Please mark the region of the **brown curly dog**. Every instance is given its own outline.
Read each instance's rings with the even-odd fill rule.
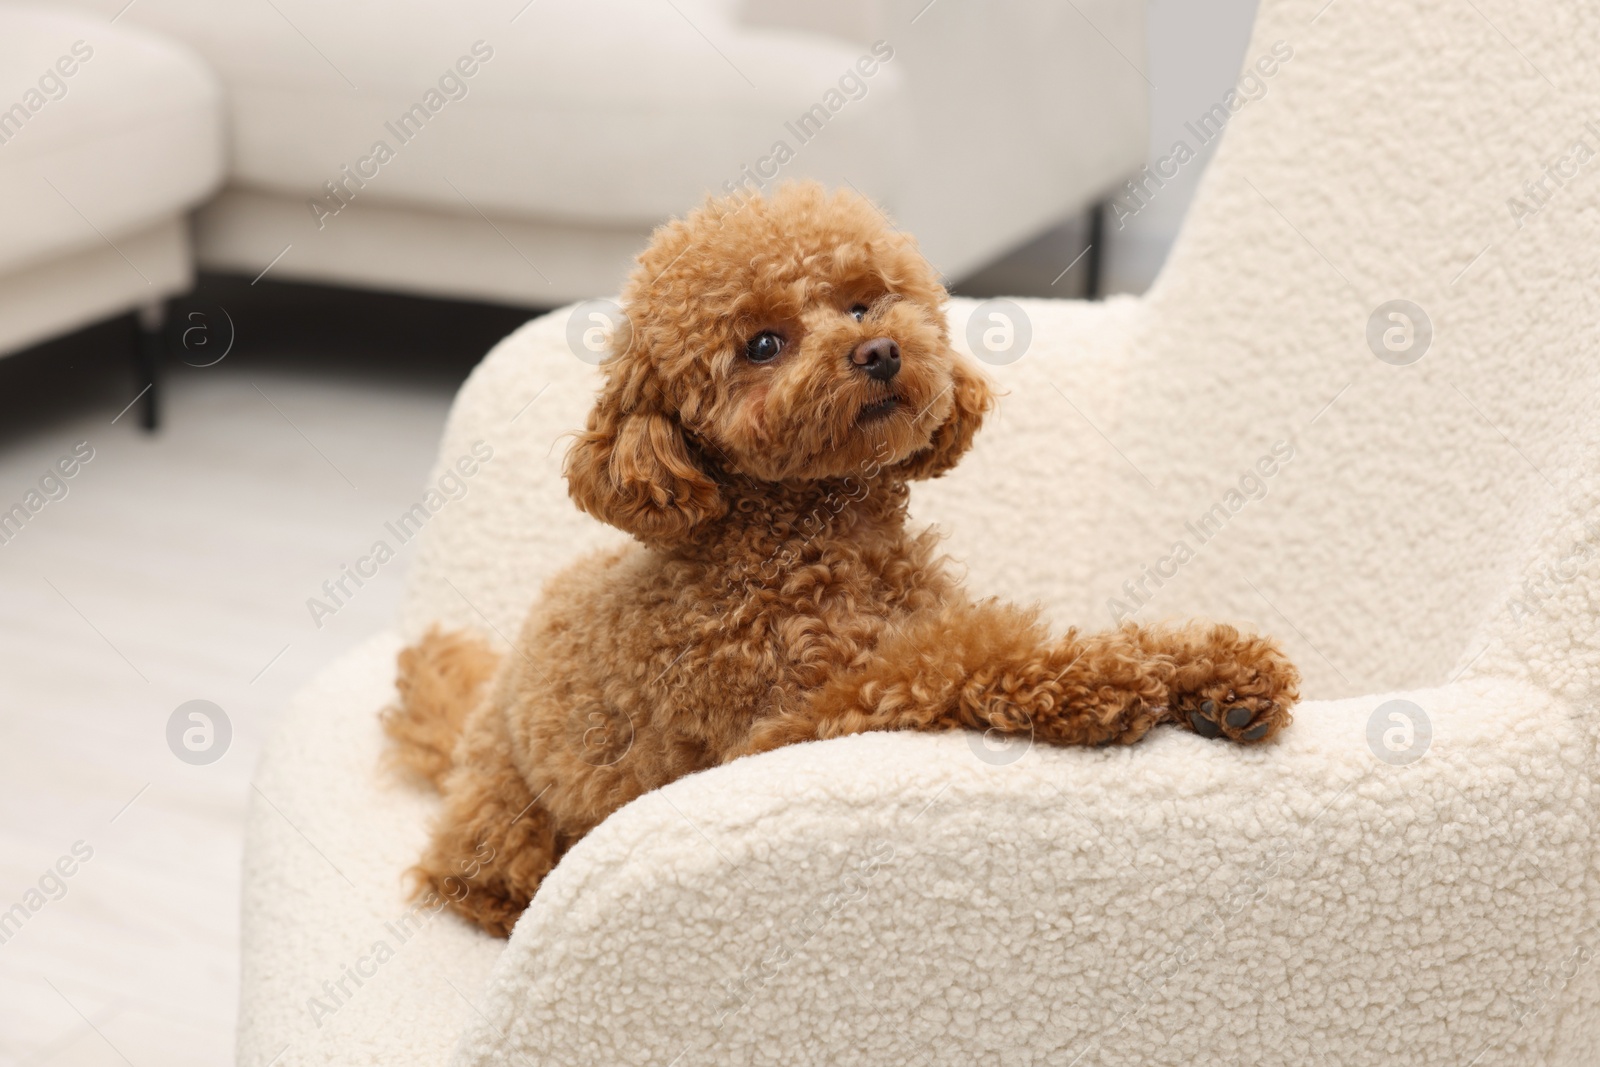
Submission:
[[[986,380],[951,348],[944,312],[947,293],[911,239],[894,231],[867,200],[803,183],[764,199],[714,201],[657,231],[623,293],[632,334],[615,342],[596,405],[565,460],[570,495],[584,511],[633,535],[640,544],[581,560],[551,581],[529,615],[513,654],[499,657],[474,637],[432,633],[400,656],[399,703],[385,714],[400,762],[438,785],[445,802],[418,880],[486,930],[505,936],[563,852],[624,803],[684,775],[784,745],[875,730],[992,730],[1069,746],[1134,742],[1161,721],[1241,742],[1264,742],[1288,724],[1299,675],[1270,639],[1211,624],[1051,636],[1034,611],[970,597],[944,567],[933,533],[906,530],[908,483],[947,472],[969,446],[993,397]]]

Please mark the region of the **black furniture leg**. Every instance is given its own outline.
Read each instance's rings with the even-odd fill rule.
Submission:
[[[152,432],[159,426],[161,380],[165,350],[165,336],[166,304],[164,300],[140,307],[135,314],[134,356],[137,384],[144,386],[141,422],[145,431]]]
[[[1089,300],[1099,300],[1103,298],[1103,256],[1107,202],[1099,201],[1090,207],[1088,213],[1088,247],[1086,251],[1085,276],[1085,298]]]

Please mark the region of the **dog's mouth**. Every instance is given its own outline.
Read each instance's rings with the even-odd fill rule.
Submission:
[[[859,410],[856,421],[858,425],[866,425],[884,420],[898,409],[902,401],[898,396],[891,395],[882,399],[865,405]]]

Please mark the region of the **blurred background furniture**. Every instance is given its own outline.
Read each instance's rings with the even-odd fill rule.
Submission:
[[[381,775],[377,707],[390,697],[393,652],[431,621],[509,634],[541,582],[579,549],[616,539],[566,501],[556,440],[581,422],[596,376],[568,347],[564,312],[529,323],[492,352],[457,397],[435,474],[479,440],[493,443],[496,473],[427,526],[401,626],[338,663],[294,702],[259,771],[246,860],[240,1062],[665,1063],[972,1062],[1462,1064],[1593,1064],[1600,1045],[1595,747],[1600,737],[1600,419],[1600,302],[1589,277],[1600,221],[1583,176],[1518,224],[1505,205],[1600,113],[1600,24],[1552,3],[1508,7],[1265,0],[1246,62],[1289,44],[1294,57],[1224,141],[1166,272],[1146,299],[1018,303],[1034,341],[1019,360],[988,368],[1009,395],[953,475],[913,490],[916,515],[939,523],[977,591],[1040,601],[1057,624],[1197,614],[1249,619],[1277,634],[1305,670],[1308,700],[1278,744],[1247,750],[1164,729],[1126,750],[991,749],[977,736],[868,735],[787,749],[683,779],[624,808],[565,855],[506,945],[438,917],[387,955],[377,978],[313,1019],[321,982],[391,941],[408,908],[395,877],[424,840],[428,797]],[[951,333],[962,340],[980,305],[956,301]]]
[[[140,379],[153,384],[152,346],[164,299],[191,286],[193,266],[186,214],[219,187],[224,165],[221,91],[214,74],[189,49],[144,30],[58,9],[0,6],[0,197],[0,354],[18,350],[42,339],[132,309],[139,309],[143,336],[133,350],[141,357]],[[154,419],[153,389],[145,410],[146,420]]]
[[[886,206],[948,277],[957,277],[1087,207],[1138,167],[1146,151],[1148,84],[1143,74],[1144,4],[1138,0],[1084,0],[1068,6],[1021,0],[945,5],[934,18],[929,0],[805,4],[770,0],[542,0],[514,4],[504,0],[223,3],[200,0],[71,0],[81,7],[188,42],[225,83],[231,146],[226,189],[196,219],[197,254],[203,268],[542,307],[613,291],[652,226],[749,173],[851,183]],[[372,155],[379,140],[394,153],[380,164]],[[776,159],[776,143],[785,143],[793,158]]]

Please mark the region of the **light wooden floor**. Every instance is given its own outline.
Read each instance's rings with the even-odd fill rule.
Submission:
[[[135,425],[137,410],[111,423],[131,389],[39,419],[0,440],[0,509],[7,508],[80,440],[94,447],[94,457],[0,554],[0,914],[11,907],[79,840],[94,855],[0,949],[0,1064],[173,1066],[231,1064],[237,992],[237,924],[242,822],[251,771],[278,709],[294,689],[340,652],[388,623],[397,605],[408,554],[389,565],[319,631],[304,601],[380,535],[382,523],[414,502],[428,470],[454,384],[446,379],[386,381],[381,372],[344,375],[232,360],[173,378],[165,430],[148,438]],[[230,717],[235,736],[225,757],[210,766],[188,766],[168,751],[167,718],[180,703],[197,697],[216,702]]]

